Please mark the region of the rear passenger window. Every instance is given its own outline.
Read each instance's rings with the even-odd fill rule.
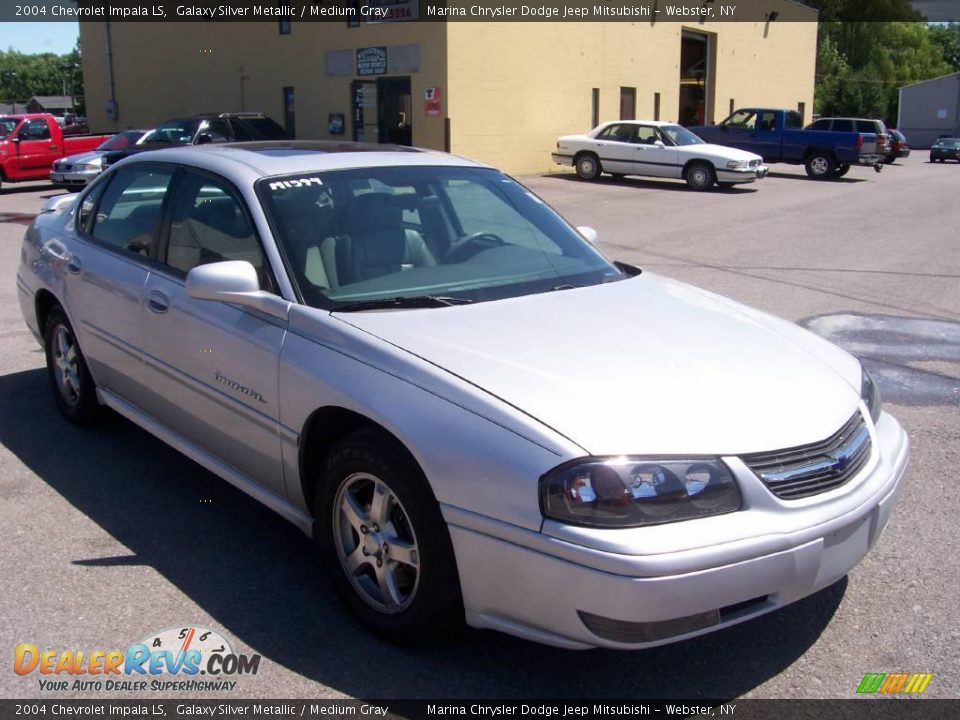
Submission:
[[[854,128],[853,121],[848,119],[837,119],[833,121],[832,131],[837,132],[853,132]]]
[[[174,171],[170,168],[147,165],[138,165],[117,171],[107,187],[99,204],[90,233],[93,237],[115,248],[147,256],[150,252],[164,200]]]
[[[265,259],[258,240],[242,204],[229,187],[207,176],[186,172],[179,183],[173,211],[165,261],[168,266],[185,274],[198,265],[230,260],[244,260],[250,262],[257,271],[263,289],[271,289]]]

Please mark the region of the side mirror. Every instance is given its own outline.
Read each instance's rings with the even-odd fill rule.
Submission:
[[[187,295],[196,299],[235,304],[255,309],[273,317],[287,319],[290,303],[275,295],[261,290],[257,273],[252,264],[246,261],[223,261],[195,267],[188,272],[186,280]]]
[[[594,228],[587,226],[578,226],[576,229],[581,236],[591,244],[595,244],[598,237],[598,233]]]
[[[662,149],[666,146],[662,140],[656,140],[653,144],[654,144],[654,146],[658,148]]]

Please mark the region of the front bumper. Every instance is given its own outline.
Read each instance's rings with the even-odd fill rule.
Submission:
[[[801,501],[781,502],[780,525],[751,507],[738,513],[693,522],[731,522],[761,530],[732,542],[683,551],[628,555],[590,548],[567,539],[522,531],[499,532],[497,537],[471,514],[444,506],[459,566],[467,620],[472,626],[495,629],[540,642],[573,649],[600,647],[635,649],[675,642],[747,620],[799,600],[841,579],[862,559],[880,536],[900,495],[910,452],[909,438],[894,418],[884,413],[875,429],[874,459],[845,486]],[[797,518],[818,517],[821,521],[798,525]],[[662,548],[653,541],[645,551]],[[751,513],[757,512],[759,520],[751,522]]]
[[[551,153],[551,158],[555,164],[564,165],[569,167],[574,165],[573,155],[562,154],[558,153]]]
[[[726,168],[716,168],[717,181],[725,183],[742,183],[749,182],[766,177],[769,171],[767,166],[760,165],[754,168],[732,169]]]
[[[84,187],[97,177],[103,170],[64,171],[60,171],[55,168],[50,173],[50,179],[52,183],[59,185],[75,187]]]

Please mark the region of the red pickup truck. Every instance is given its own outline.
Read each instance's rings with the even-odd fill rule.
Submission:
[[[92,150],[111,135],[65,137],[54,117],[49,114],[18,114],[14,115],[0,115],[0,189],[3,182],[16,182],[48,179],[53,162],[62,157]]]

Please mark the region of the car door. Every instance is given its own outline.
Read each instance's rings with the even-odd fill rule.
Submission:
[[[634,129],[633,141],[634,163],[634,173],[657,177],[679,177],[680,172],[676,148],[666,145],[656,127],[644,125],[636,125]]]
[[[93,376],[99,387],[138,407],[144,404],[142,361],[141,305],[145,286],[151,270],[162,210],[174,171],[170,166],[140,163],[118,169],[102,182],[96,183],[82,199],[75,222],[76,242],[70,242],[64,253],[65,279],[64,295],[65,306],[77,333]]]
[[[633,128],[633,123],[614,123],[601,130],[596,139],[596,148],[603,170],[610,173],[625,174],[637,172],[634,165]]]
[[[715,141],[719,144],[752,151],[753,137],[756,119],[756,113],[752,110],[738,110],[724,121],[720,126],[723,134]]]
[[[190,298],[184,283],[189,270],[198,265],[225,260],[247,260],[257,269],[263,290],[276,288],[248,209],[239,193],[221,177],[185,168],[180,173],[167,214],[160,250],[161,268],[148,276],[141,313],[144,338],[144,370],[150,390],[148,413],[204,451],[276,494],[284,496],[280,457],[278,387],[279,355],[286,330],[284,322],[239,306]]]
[[[50,129],[45,119],[40,118],[25,121],[17,132],[14,153],[11,163],[17,176],[45,176],[52,164],[60,155],[60,147],[53,141]]]
[[[769,110],[764,110],[757,114],[752,138],[753,142],[751,151],[761,156],[766,160],[779,160],[781,147],[781,135],[779,131],[777,113]]]

